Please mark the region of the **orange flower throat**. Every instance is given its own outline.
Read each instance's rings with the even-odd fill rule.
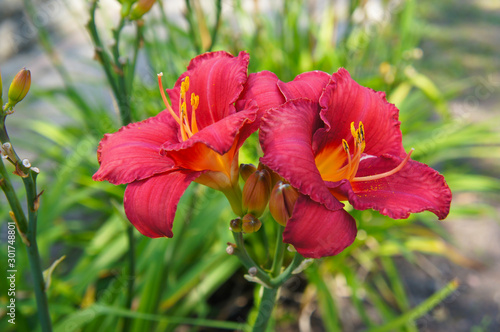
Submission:
[[[343,138],[341,146],[326,146],[315,158],[315,162],[323,180],[326,181],[336,182],[346,178],[351,182],[369,181],[383,178],[391,175],[401,170],[408,161],[414,149],[412,148],[403,161],[396,167],[390,171],[374,175],[359,177],[355,176],[358,170],[362,155],[366,146],[365,137],[365,133],[363,123],[359,121],[359,126],[356,130],[352,121],[351,126],[351,134],[354,140],[353,144],[354,146],[352,153],[347,141]]]
[[[207,170],[216,172],[220,172],[224,174],[222,178],[217,175],[203,174],[196,181],[216,189],[223,188],[231,185],[232,173],[232,168],[233,160],[237,151],[237,139],[227,153],[221,155],[208,147],[207,145],[200,142],[195,143],[189,150],[177,152],[171,156],[175,161],[177,166],[196,171],[203,171]],[[190,96],[191,113],[188,117],[187,103],[186,96],[188,92],[190,84],[189,76],[186,76],[181,83],[179,103],[179,115],[174,111],[168,101],[164,91],[161,79],[164,73],[158,73],[158,79],[159,89],[166,108],[179,126],[183,142],[187,140],[199,131],[196,116],[196,112],[199,105],[199,96],[193,92]]]

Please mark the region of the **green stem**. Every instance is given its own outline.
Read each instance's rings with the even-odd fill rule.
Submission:
[[[20,232],[24,238],[28,229],[28,223],[23,210],[13,187],[10,181],[9,175],[3,161],[0,161],[0,185],[5,195],[14,215],[19,232]]]
[[[135,250],[134,227],[131,225],[127,225],[127,233],[129,246],[128,250],[129,270],[128,283],[126,299],[126,308],[129,309],[132,307],[133,296],[135,275]],[[132,325],[132,322],[129,316],[124,319],[123,332],[129,331]]]
[[[95,22],[95,14],[97,6],[97,0],[92,3],[90,14],[90,19],[87,27],[89,31],[107,79],[118,105],[121,121],[124,126],[132,122],[130,99],[131,95],[132,84],[134,76],[138,50],[142,33],[141,27],[137,26],[136,48],[134,54],[131,66],[126,63],[122,64],[122,60],[120,57],[120,39],[121,33],[125,25],[125,18],[121,17],[118,26],[112,31],[115,42],[111,49],[113,61],[104,49]],[[126,308],[130,309],[132,304],[133,296],[135,273],[135,251],[134,253],[135,242],[132,225],[127,228],[127,234],[129,245],[128,251],[129,271],[129,280],[126,298]],[[124,320],[123,331],[128,331],[131,325],[130,318]]]
[[[271,284],[274,287],[278,287],[280,286],[288,280],[294,270],[301,264],[304,259],[304,257],[298,253],[295,253],[295,255],[292,261],[286,269],[277,277],[272,279]]]
[[[193,20],[193,11],[191,5],[190,0],[185,0],[186,7],[187,9],[186,14],[185,16],[188,21],[190,34],[193,45],[197,54],[201,53],[201,48],[199,43],[198,42],[197,36],[194,28],[195,24]]]
[[[216,20],[214,28],[212,31],[211,38],[211,43],[208,49],[207,48],[207,52],[210,52],[212,49],[216,41],[218,31],[220,26],[220,22],[222,9],[222,0],[217,0],[216,3]]]
[[[285,244],[283,243],[282,236],[284,230],[284,226],[278,224],[278,228],[276,241],[276,245],[275,254],[272,267],[271,270],[272,275],[276,277],[280,273],[283,262],[285,249]]]
[[[238,183],[235,184],[228,189],[222,191],[228,200],[231,206],[233,212],[237,215],[241,217],[243,217],[244,213],[243,214],[242,199],[242,193],[241,188],[240,188]]]
[[[137,62],[139,48],[141,47],[142,38],[143,34],[143,26],[142,24],[138,24],[137,20],[136,23],[136,37],[134,45],[134,51],[131,66],[130,64],[126,75],[126,80],[127,84],[126,86],[126,90],[131,92],[132,91],[133,83],[135,75],[135,70]]]
[[[95,24],[95,12],[97,8],[97,0],[93,0],[90,12],[90,19],[87,25],[90,35],[96,49],[96,55],[98,56],[106,75],[107,79],[111,86],[113,93],[117,93],[118,89],[114,80],[112,69],[111,61],[107,52],[105,51]]]
[[[28,175],[23,178],[27,199],[28,217],[27,219],[15,192],[11,184],[9,176],[3,162],[0,162],[1,186],[14,213],[21,237],[27,240],[26,244],[29,263],[33,280],[33,284],[37,306],[39,320],[42,331],[47,332],[52,331],[52,327],[42,268],[36,239],[37,221],[37,205],[38,196],[36,186],[36,179],[37,173],[23,166],[21,161],[14,151],[12,162],[20,168],[23,173]],[[2,126],[0,129],[0,139],[2,144],[10,141],[5,125],[5,116],[2,120]]]
[[[266,330],[276,302],[278,290],[278,287],[274,288],[269,288],[263,287],[263,294],[261,298],[258,311],[258,315],[254,325],[252,331],[257,332],[265,332]]]
[[[271,281],[272,288],[263,287],[263,294],[260,301],[258,310],[258,314],[252,331],[266,331],[273,310],[275,305],[279,288],[281,284],[274,285],[274,278]],[[285,246],[282,240],[282,237],[284,226],[278,225],[275,254],[271,271],[272,276],[278,276],[281,270],[283,262]]]
[[[36,191],[36,177],[37,173],[30,171],[30,175],[26,178],[23,179],[27,195],[29,222],[28,227],[27,238],[30,244],[27,248],[28,258],[32,274],[39,319],[42,331],[47,332],[52,331],[52,328],[50,315],[43,274],[43,270],[41,265],[41,261],[38,249],[36,236],[37,230],[37,209],[35,203],[38,199],[38,195]]]
[[[255,276],[268,285],[271,285],[271,280],[269,276],[250,256],[246,250],[242,232],[238,233],[233,233],[234,238],[236,243],[236,247],[234,253],[240,260],[247,270],[254,267],[258,270]]]
[[[130,101],[130,92],[127,88],[127,83],[125,79],[126,63],[122,65],[122,60],[120,57],[120,53],[119,48],[121,32],[125,24],[125,19],[122,17],[116,29],[113,29],[113,35],[115,42],[112,48],[112,51],[114,59],[114,64],[116,67],[117,75],[117,79],[118,93],[115,93],[115,97],[118,103],[122,124],[126,125],[132,122],[131,114]]]

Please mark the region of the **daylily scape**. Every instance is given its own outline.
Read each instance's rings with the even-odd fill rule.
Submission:
[[[159,74],[160,93],[167,108],[155,116],[121,128],[118,132],[104,135],[97,152],[100,167],[92,179],[117,184],[127,184],[124,200],[125,212],[132,224],[147,237],[173,237],[172,225],[179,200],[190,183],[194,181],[223,192],[228,199],[235,214],[241,217],[248,216],[247,204],[242,204],[238,158],[239,149],[251,133],[259,129],[259,138],[263,153],[258,171],[260,181],[269,181],[266,185],[252,183],[252,188],[263,188],[264,206],[271,196],[270,211],[277,221],[285,226],[283,241],[292,245],[304,257],[316,258],[338,254],[354,241],[357,231],[355,219],[343,208],[346,200],[357,210],[374,209],[394,219],[408,218],[409,214],[429,210],[442,219],[448,215],[451,199],[451,192],[442,175],[426,165],[412,160],[403,147],[397,108],[386,101],[385,94],[358,85],[344,68],[331,75],[318,71],[303,73],[290,82],[281,82],[273,72],[265,71],[248,75],[249,55],[243,51],[236,57],[221,51],[199,55],[193,59],[172,89],[167,89],[168,100]]]

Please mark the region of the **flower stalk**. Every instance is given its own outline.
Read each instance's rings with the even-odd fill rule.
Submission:
[[[11,183],[9,175],[3,161],[0,164],[0,185],[7,199],[12,210],[12,214],[17,226],[19,234],[26,246],[32,278],[41,330],[45,332],[52,332],[52,326],[46,292],[46,287],[43,276],[43,271],[40,256],[36,239],[38,210],[40,193],[37,193],[36,185],[37,169],[28,167],[19,158],[12,147],[5,125],[6,114],[4,114],[1,120],[0,135],[0,140],[4,148],[7,142],[12,151],[7,158],[16,168],[16,174],[22,177],[27,196],[28,218],[23,210]]]

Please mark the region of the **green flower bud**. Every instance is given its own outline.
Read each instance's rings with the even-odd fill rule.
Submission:
[[[271,177],[268,171],[263,169],[264,170],[259,170],[250,175],[245,184],[243,189],[242,196],[243,208],[256,217],[260,217],[264,211],[269,201],[271,190]]]
[[[247,214],[243,217],[242,222],[242,228],[244,233],[248,234],[253,233],[257,231],[261,228],[262,224],[261,221],[251,214]]]
[[[272,191],[269,203],[269,209],[271,214],[276,221],[283,226],[286,226],[287,222],[292,215],[294,206],[300,194],[289,184],[280,181],[277,182]]]
[[[239,168],[240,176],[241,174],[242,179],[246,182],[247,180],[257,169],[253,164],[241,164]]]
[[[9,108],[11,109],[24,98],[27,94],[30,88],[31,82],[31,75],[30,71],[24,68],[18,72],[18,73],[14,78],[10,86],[8,93],[8,102],[5,109]]]
[[[133,20],[137,20],[141,18],[145,14],[150,11],[156,0],[140,0],[134,4],[131,11],[130,15],[130,19]]]

